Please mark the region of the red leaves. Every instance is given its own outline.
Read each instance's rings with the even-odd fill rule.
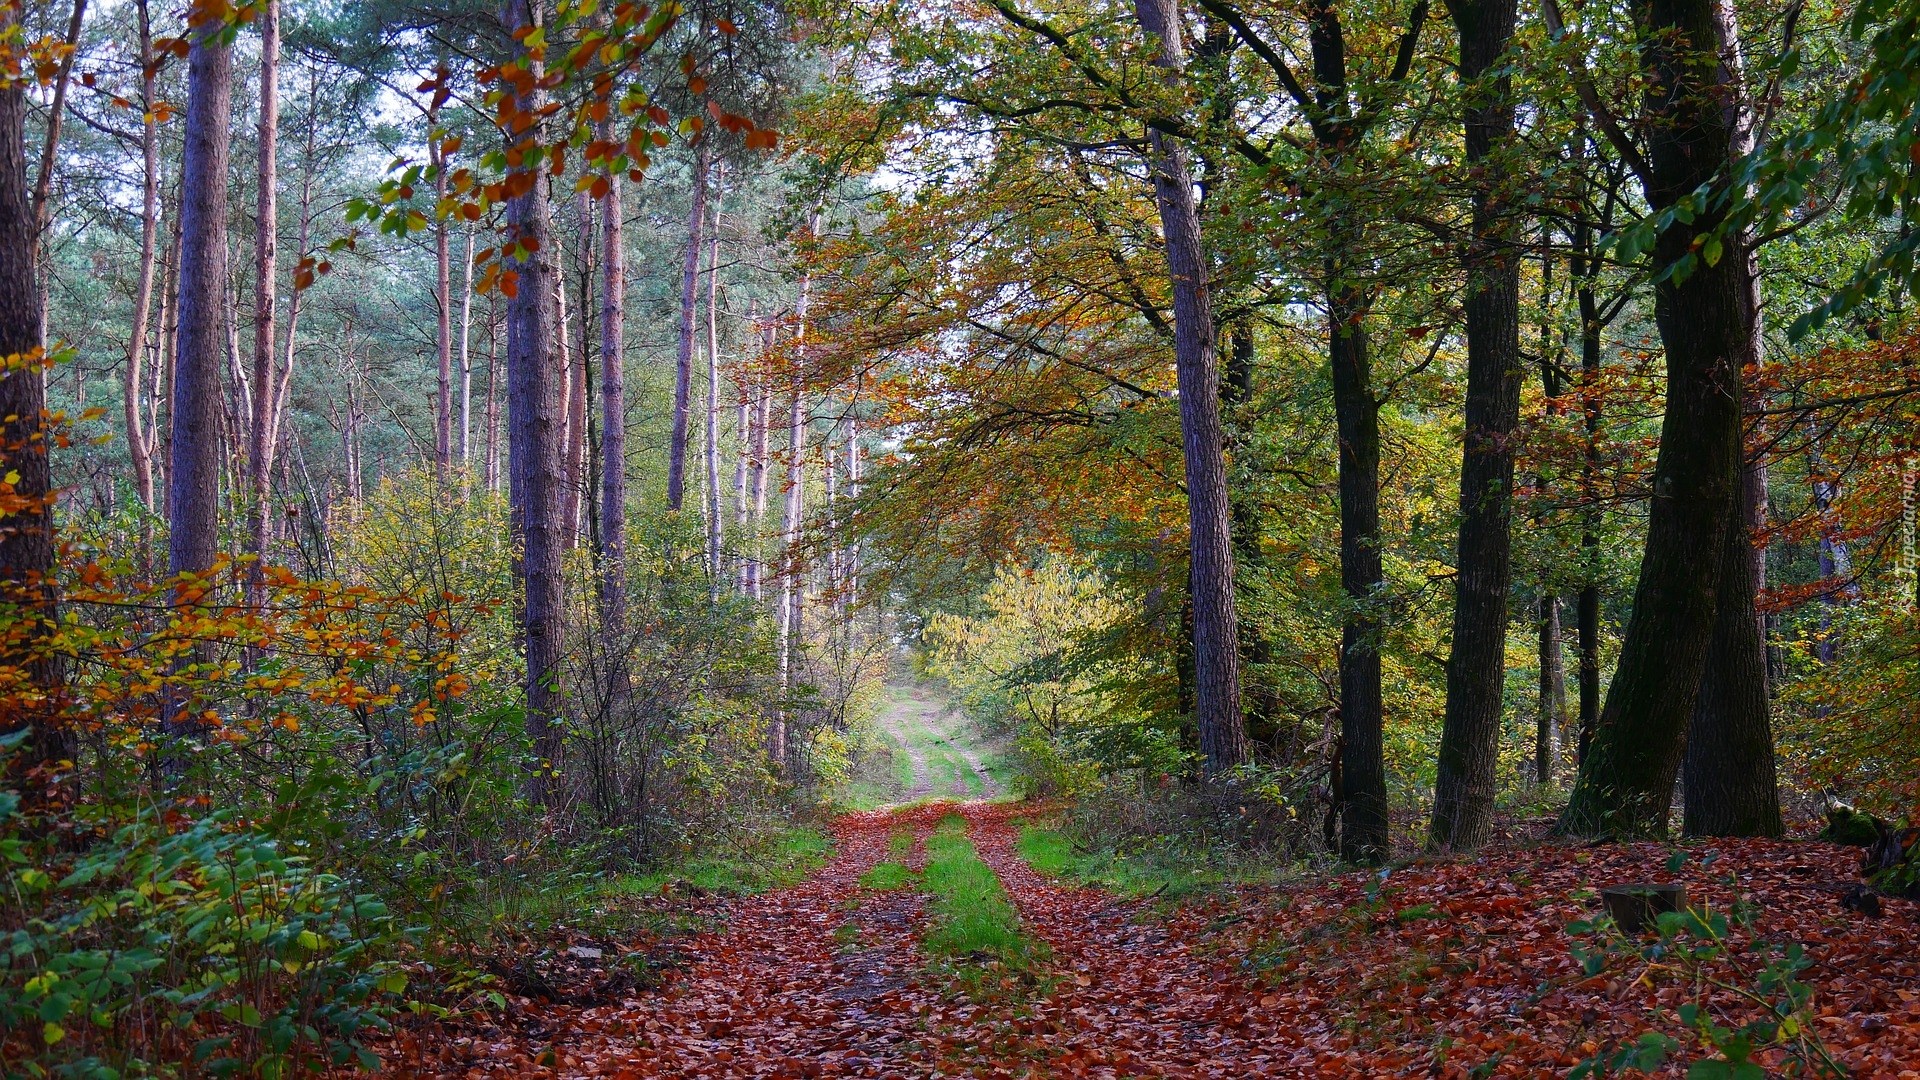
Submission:
[[[1359,873],[1225,895],[1159,917],[1147,906],[1040,877],[1012,852],[1018,806],[965,806],[979,854],[998,874],[1030,931],[1051,944],[1056,978],[1050,991],[1019,1002],[967,1001],[928,975],[917,941],[921,899],[910,891],[861,892],[858,877],[888,855],[888,833],[904,827],[923,837],[951,807],[841,818],[836,858],[810,881],[772,896],[700,903],[725,926],[688,944],[695,961],[660,994],[593,1009],[523,1005],[513,1019],[530,1024],[527,1036],[466,1041],[470,1062],[440,1058],[452,1043],[406,1047],[410,1075],[523,1075],[546,1052],[558,1076],[784,1077],[854,1075],[1327,1077],[1557,1075],[1600,1044],[1646,1031],[1653,1004],[1677,1005],[1673,987],[1647,988],[1616,972],[1588,980],[1569,958],[1565,924],[1592,913],[1576,895],[1597,883],[1643,875],[1666,860],[1664,847],[1500,846],[1471,861],[1424,862],[1395,871],[1370,905]],[[1812,973],[1822,1034],[1862,1076],[1896,1076],[1920,1057],[1920,975],[1913,903],[1890,902],[1886,918],[1866,921],[1839,912],[1832,887],[1849,878],[1852,852],[1822,844],[1720,840],[1712,868],[1682,873],[1690,891],[1716,905],[1729,904],[1728,873],[1763,910],[1763,932],[1800,939],[1821,962]]]

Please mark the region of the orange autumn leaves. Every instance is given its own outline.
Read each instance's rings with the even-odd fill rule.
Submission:
[[[279,566],[264,569],[265,592],[257,605],[243,596],[252,561],[220,559],[207,573],[151,583],[138,578],[127,563],[104,559],[71,539],[60,546],[60,614],[53,633],[31,640],[33,649],[63,659],[71,672],[65,722],[103,733],[112,743],[145,753],[164,704],[195,717],[217,742],[246,742],[276,728],[291,732],[324,713],[399,709],[419,727],[434,723],[448,706],[463,700],[474,686],[460,643],[494,605],[451,593],[393,593],[332,581],[305,581]],[[0,703],[40,694],[24,666],[0,668]],[[39,616],[29,608],[0,605],[0,627],[10,634]]]

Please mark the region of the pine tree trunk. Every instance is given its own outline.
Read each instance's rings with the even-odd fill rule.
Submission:
[[[489,296],[488,327],[488,345],[484,421],[486,426],[484,460],[485,485],[488,491],[497,495],[500,491],[499,450],[500,418],[497,388],[498,378],[498,349],[500,324],[497,293]]]
[[[1235,599],[1230,501],[1227,492],[1223,433],[1219,413],[1219,378],[1207,259],[1185,149],[1156,129],[1149,132],[1156,197],[1164,235],[1174,302],[1176,368],[1189,513],[1189,571],[1193,613],[1196,722],[1205,771],[1212,776],[1243,764],[1248,754],[1240,697],[1238,625]],[[1176,0],[1136,0],[1135,15],[1142,29],[1160,42],[1156,62],[1171,83],[1183,78],[1185,55]]]
[[[751,592],[751,562],[748,533],[749,523],[749,468],[752,440],[752,413],[744,370],[733,379],[736,396],[734,428],[736,440],[733,484],[734,494],[734,524],[739,552],[735,580],[736,588],[743,597]],[[746,321],[749,327],[758,325],[751,301]]]
[[[711,598],[717,601],[721,587],[724,520],[721,510],[721,490],[719,480],[719,430],[721,415],[719,396],[719,343],[717,313],[719,282],[720,234],[720,208],[724,190],[720,185],[720,172],[716,168],[712,215],[705,328],[707,361],[706,418],[703,447],[706,483],[707,550]]]
[[[1491,837],[1499,741],[1503,713],[1510,574],[1514,440],[1523,371],[1519,353],[1519,257],[1510,249],[1518,231],[1499,191],[1501,170],[1488,162],[1512,138],[1514,122],[1510,78],[1502,72],[1517,16],[1515,0],[1454,0],[1449,4],[1460,40],[1459,79],[1470,101],[1465,114],[1465,149],[1470,171],[1481,174],[1473,189],[1472,236],[1467,255],[1468,295],[1465,302],[1467,374],[1455,603],[1444,722],[1437,762],[1436,793],[1429,845],[1439,850],[1473,850]]]
[[[459,416],[458,459],[470,482],[472,459],[472,431],[471,416],[472,394],[471,323],[473,284],[472,280],[474,227],[470,224],[466,232],[463,262],[463,275],[460,323],[459,358],[458,362],[460,375],[458,412]]]
[[[46,379],[44,367],[33,359],[42,345],[43,327],[36,264],[39,232],[30,200],[25,148],[27,106],[25,84],[18,80],[0,88],[0,355],[12,359],[0,377],[0,472],[11,474],[11,494],[23,503],[0,519],[0,601],[17,605],[28,625],[7,627],[0,663],[24,668],[34,693],[22,693],[0,719],[0,730],[10,734],[31,727],[30,743],[12,759],[15,771],[75,756],[71,731],[58,721],[64,672],[58,657],[42,647],[55,622],[53,493],[45,423]],[[14,13],[0,14],[0,29],[18,17]]]
[[[220,493],[222,377],[228,346],[225,317],[228,264],[227,232],[232,66],[231,47],[222,41],[223,24],[217,20],[194,33],[188,59],[188,100],[184,122],[177,329],[171,415],[171,460],[168,503],[172,521],[168,567],[172,574],[203,573],[213,565],[218,549],[217,514]],[[199,730],[199,722],[170,715],[169,732],[177,735]]]
[[[803,399],[806,326],[810,303],[811,275],[802,278],[796,309],[795,362],[791,376],[791,392],[788,411],[789,428],[783,522],[778,560],[777,659],[779,686],[783,699],[792,689],[797,641],[800,631],[799,538],[803,501],[805,439],[807,418]],[[775,771],[784,771],[788,751],[786,719],[784,705],[775,711],[769,730],[769,755]],[[819,219],[816,214],[811,228],[818,235]]]
[[[756,383],[756,399],[754,407],[752,462],[751,466],[752,504],[750,530],[751,543],[750,566],[751,574],[750,591],[755,600],[765,600],[764,536],[767,511],[767,499],[770,468],[770,431],[772,400],[770,380],[763,370]],[[764,333],[764,351],[771,353],[776,330],[770,325]]]
[[[275,397],[277,248],[277,171],[279,28],[279,0],[265,0],[259,12],[260,58],[257,182],[254,260],[254,309],[253,400],[249,434],[250,497],[248,501],[250,548],[257,560],[249,572],[250,601],[256,606],[264,603],[264,567],[269,539],[269,504],[271,492]]]
[[[436,214],[434,233],[436,324],[435,467],[436,480],[443,486],[451,482],[454,448],[453,425],[453,361],[450,235],[451,219]],[[433,187],[437,205],[447,198],[448,178],[438,139],[429,144],[431,163],[437,169]],[[430,113],[428,123],[433,124],[438,120]]]
[[[669,509],[677,511],[683,508],[693,359],[696,328],[697,285],[706,211],[706,192],[710,161],[710,140],[702,139],[697,145],[693,166],[687,247],[682,279],[678,349],[675,382],[674,408],[668,470],[667,493]]]
[[[1740,366],[1752,347],[1745,291],[1746,251],[1736,240],[1712,267],[1701,259],[1682,283],[1670,277],[1655,286],[1655,314],[1668,361],[1666,409],[1653,481],[1647,538],[1632,612],[1607,700],[1559,829],[1573,835],[1663,836],[1716,617],[1722,571],[1742,472]],[[1717,52],[1714,0],[1652,0],[1643,11],[1650,94],[1648,204],[1658,212],[1717,176],[1729,158],[1731,130],[1719,102],[1726,85]],[[1696,238],[1718,228],[1718,216],[1709,213],[1664,232],[1654,248],[1655,264],[1668,267],[1693,251]]]
[[[601,202],[602,258],[601,307],[601,390],[602,424],[600,494],[602,520],[599,557],[600,614],[609,639],[624,661],[626,612],[626,403],[624,379],[624,345],[625,285],[622,180],[616,175]],[[616,684],[625,684],[624,664],[616,664]],[[611,122],[602,126],[600,138],[611,140]]]
[[[519,631],[525,664],[526,724],[534,759],[528,796],[549,811],[563,804],[563,791],[556,776],[563,751],[560,678],[565,616],[562,574],[564,531],[560,518],[563,481],[560,457],[563,417],[553,353],[555,331],[553,233],[544,177],[536,175],[527,191],[507,201],[507,223],[536,250],[509,260],[508,268],[518,276],[516,293],[507,304],[507,354],[510,523],[518,557],[513,568],[522,594]],[[533,0],[508,0],[505,19],[509,31],[538,26]],[[538,114],[546,95],[535,86],[516,105],[523,114]],[[516,58],[538,84],[544,66],[519,45]],[[519,138],[531,145],[540,132],[537,124]]]

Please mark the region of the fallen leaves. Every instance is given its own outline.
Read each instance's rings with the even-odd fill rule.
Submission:
[[[889,834],[908,827],[921,842],[950,807],[847,816],[836,823],[837,855],[815,877],[780,893],[714,902],[708,911],[725,925],[688,943],[689,967],[670,975],[664,989],[592,1008],[520,1003],[506,1030],[479,1037],[430,1026],[402,1034],[389,1049],[396,1074],[455,1077],[1237,1077],[1554,1076],[1603,1047],[1630,1041],[1691,991],[1621,972],[1587,978],[1569,955],[1566,924],[1595,914],[1594,886],[1652,876],[1684,881],[1691,897],[1726,906],[1738,891],[1761,907],[1760,932],[1802,942],[1819,962],[1809,974],[1821,1036],[1859,1077],[1911,1078],[1920,1059],[1920,904],[1888,900],[1886,916],[1873,920],[1840,909],[1855,853],[1823,843],[1728,840],[1694,846],[1719,853],[1711,866],[1658,875],[1669,849],[1654,844],[1592,849],[1560,844],[1501,844],[1472,859],[1424,860],[1397,870],[1370,897],[1364,872],[1217,895],[1155,919],[1146,905],[1043,878],[1015,855],[1017,806],[961,806],[980,856],[999,876],[1029,932],[1050,944],[1056,978],[1025,999],[970,1002],[936,978],[919,947],[926,917],[914,892],[861,889],[860,878],[890,854]]]

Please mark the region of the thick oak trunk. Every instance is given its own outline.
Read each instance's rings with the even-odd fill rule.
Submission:
[[[1751,350],[1744,248],[1735,242],[1712,267],[1699,260],[1682,282],[1669,277],[1655,287],[1655,313],[1668,363],[1666,407],[1653,483],[1646,545],[1620,661],[1560,829],[1576,835],[1657,836],[1666,834],[1671,800],[1720,599],[1723,566],[1741,472],[1740,366]],[[1644,10],[1650,97],[1648,203],[1657,211],[1714,179],[1729,158],[1731,130],[1719,101],[1726,87],[1718,53],[1714,0],[1653,0]],[[1669,266],[1694,251],[1695,238],[1718,227],[1717,217],[1705,215],[1665,231],[1653,250],[1656,263]]]
[[[1465,302],[1467,377],[1455,602],[1444,724],[1439,748],[1430,847],[1466,851],[1484,844],[1491,834],[1499,740],[1503,711],[1511,549],[1510,537],[1514,451],[1522,372],[1519,350],[1519,259],[1511,243],[1517,233],[1511,210],[1503,204],[1501,171],[1491,159],[1512,136],[1514,120],[1509,77],[1500,72],[1517,17],[1515,0],[1450,0],[1460,44],[1459,77],[1469,101],[1465,116],[1465,150],[1470,169],[1478,176],[1473,193],[1472,234],[1467,253],[1468,295]]]
[[[1163,231],[1173,294],[1176,366],[1189,516],[1189,581],[1193,612],[1194,700],[1201,755],[1210,776],[1245,763],[1248,753],[1240,699],[1238,630],[1235,598],[1230,501],[1227,494],[1224,438],[1221,423],[1214,320],[1209,290],[1209,269],[1186,151],[1158,130],[1150,130],[1154,186]],[[1158,63],[1170,81],[1181,79],[1185,63],[1179,13],[1174,0],[1137,0],[1134,13],[1143,30],[1159,40]]]
[[[1726,533],[1720,599],[1699,692],[1689,729],[1683,769],[1683,831],[1689,836],[1781,836],[1785,831],[1778,798],[1775,755],[1770,723],[1763,625],[1754,608],[1758,579],[1749,528],[1763,487],[1758,470],[1748,469],[1734,509],[1734,521]]]
[[[1350,605],[1343,627],[1339,661],[1341,729],[1338,791],[1341,856],[1355,862],[1373,862],[1385,857],[1390,847],[1385,773],[1378,599],[1385,583],[1379,546],[1379,404],[1372,387],[1362,296],[1343,277],[1337,266],[1328,265],[1329,350],[1334,392],[1339,461],[1342,584]]]

